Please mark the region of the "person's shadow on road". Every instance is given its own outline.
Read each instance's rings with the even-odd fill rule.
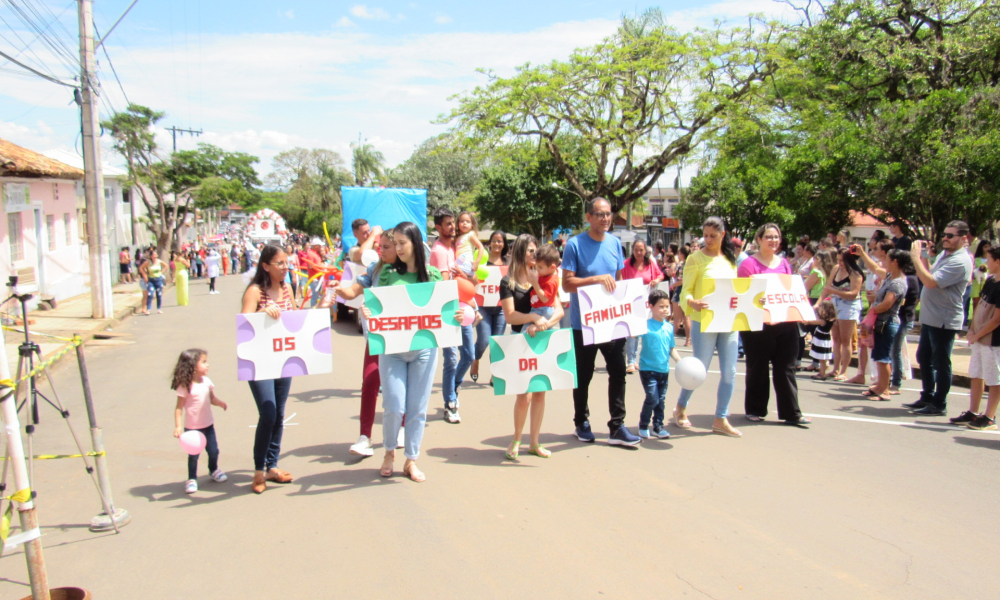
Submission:
[[[151,502],[176,502],[182,500],[188,500],[170,508],[183,508],[214,503],[230,499],[235,496],[248,494],[249,486],[253,480],[253,472],[249,470],[228,471],[228,479],[224,482],[214,482],[207,476],[199,477],[199,491],[193,494],[187,494],[184,490],[184,485],[183,481],[138,486],[128,489],[131,496],[144,498]]]

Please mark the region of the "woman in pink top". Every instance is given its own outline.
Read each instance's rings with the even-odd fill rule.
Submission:
[[[621,276],[622,280],[641,278],[644,284],[653,288],[664,280],[664,275],[656,261],[651,259],[647,244],[641,240],[636,240],[633,244],[631,257],[625,261]],[[626,372],[630,374],[638,371],[638,337],[629,337],[626,342],[627,366]]]
[[[761,422],[767,414],[770,390],[769,379],[769,365],[773,370],[773,381],[778,407],[778,417],[788,424],[804,426],[812,421],[803,416],[798,405],[795,364],[798,350],[798,324],[793,322],[772,324],[765,324],[763,330],[741,332],[746,358],[745,408],[747,419],[752,422]],[[737,271],[739,278],[768,274],[794,275],[794,271],[786,259],[776,254],[782,239],[780,228],[775,224],[769,223],[758,229],[756,236],[757,252],[742,262]]]

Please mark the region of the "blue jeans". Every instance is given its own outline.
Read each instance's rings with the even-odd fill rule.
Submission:
[[[737,332],[714,333],[702,333],[700,329],[700,322],[691,320],[691,334],[693,353],[705,366],[707,370],[710,366],[713,354],[718,350],[721,375],[717,393],[716,418],[727,418],[734,387],[739,343]],[[677,404],[681,408],[686,408],[693,392],[682,388]]]
[[[917,360],[920,367],[922,380],[922,389],[920,401],[931,404],[942,410],[946,409],[947,398],[952,382],[952,366],[951,357],[955,338],[958,332],[954,330],[922,325],[920,339],[917,351]]]
[[[554,307],[550,306],[544,306],[542,307],[532,307],[530,310],[530,314],[537,314],[541,316],[546,319],[551,319],[554,313]]]
[[[626,366],[631,365],[638,365],[639,337],[631,337],[626,339]]]
[[[158,311],[162,306],[162,296],[165,283],[165,279],[161,276],[156,278],[149,278],[147,287],[148,289],[146,308],[148,312],[151,308],[154,295],[155,294]]]
[[[379,355],[379,374],[382,385],[383,409],[383,436],[385,448],[389,450],[395,450],[400,427],[404,428],[405,444],[404,453],[407,459],[416,460],[419,456],[425,425],[427,410],[437,363],[437,349],[432,348],[398,354]],[[405,414],[405,426],[401,425]]]
[[[639,370],[640,377],[645,393],[645,399],[640,414],[639,429],[648,429],[651,417],[654,430],[664,426],[665,398],[668,385],[669,374],[650,371]]]
[[[284,411],[291,384],[291,377],[285,377],[276,379],[253,381],[248,382],[259,412],[259,417],[255,435],[254,447],[253,451],[255,470],[262,471],[277,467],[284,422]]]
[[[185,432],[190,431],[200,431],[206,436],[206,444],[205,451],[208,456],[208,468],[210,474],[215,472],[218,468],[218,462],[219,450],[214,425],[200,429],[191,429],[185,428]],[[197,479],[197,466],[200,455],[188,455],[188,479]]]
[[[506,322],[502,307],[482,307],[479,309],[482,319],[476,327],[475,360],[480,360],[484,354],[489,345],[489,338],[492,336],[504,335],[506,328]]]
[[[462,345],[458,347],[449,347],[443,348],[443,375],[442,390],[446,407],[453,403],[457,405],[457,392],[464,380],[465,375],[472,363],[475,354],[472,325],[462,326]]]
[[[896,388],[900,387],[903,377],[903,356],[906,346],[906,338],[912,328],[912,322],[901,324],[894,338],[891,354],[892,360],[892,365],[891,386]]]

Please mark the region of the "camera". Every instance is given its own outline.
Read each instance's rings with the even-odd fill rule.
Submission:
[[[14,275],[10,276],[9,275],[7,287],[16,287],[18,283],[18,276]]]

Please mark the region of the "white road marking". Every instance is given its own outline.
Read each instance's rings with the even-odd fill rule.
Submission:
[[[949,392],[949,395],[964,396],[969,396],[969,393],[955,392]],[[912,388],[901,388],[901,391],[907,391],[920,392],[923,390]],[[722,374],[719,371],[709,370],[708,373],[717,374]],[[737,371],[737,375],[745,375],[745,373]],[[834,383],[841,383],[839,382],[831,382]]]
[[[1000,431],[995,430],[985,431],[979,431],[953,425],[944,425],[928,424],[913,422],[901,422],[882,419],[876,419],[835,415],[831,415],[808,413],[802,413],[809,417],[851,421],[919,428],[927,428],[958,432],[962,432],[993,435],[1000,435]]]

